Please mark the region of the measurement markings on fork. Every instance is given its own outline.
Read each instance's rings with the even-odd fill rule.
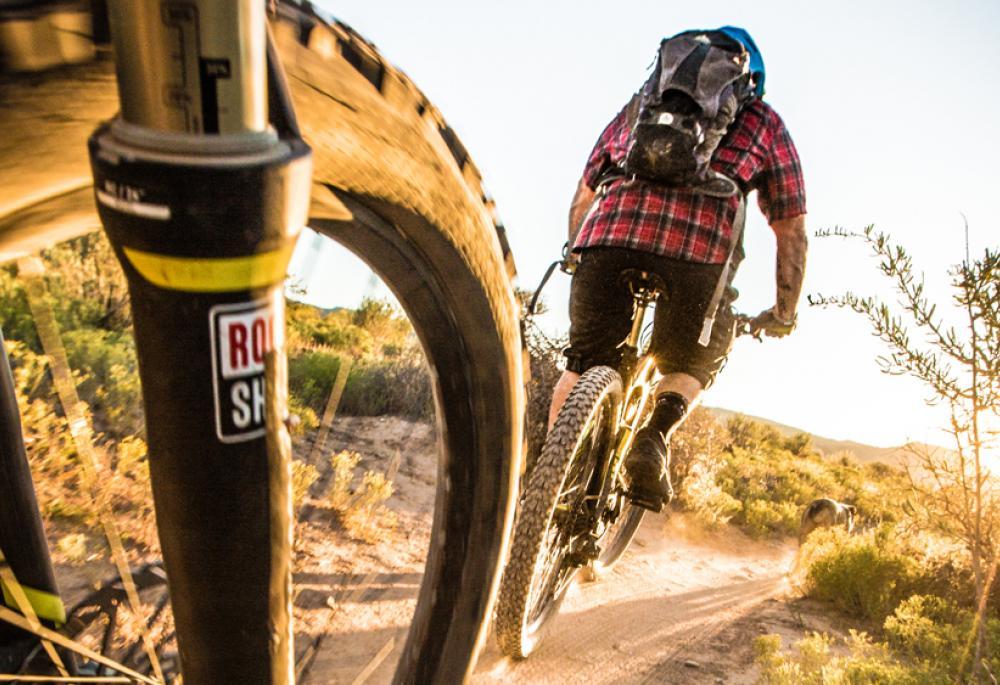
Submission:
[[[265,359],[267,354],[282,347],[281,300],[261,300],[249,302],[213,306],[209,312],[212,347],[213,386],[216,415],[216,433],[220,441],[226,443],[242,442],[263,436],[265,432]]]

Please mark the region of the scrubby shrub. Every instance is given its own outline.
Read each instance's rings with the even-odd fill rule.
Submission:
[[[295,512],[299,509],[308,495],[310,489],[319,477],[319,472],[316,467],[301,460],[292,460],[292,493],[293,505]]]
[[[856,504],[860,520],[877,523],[894,520],[887,506],[888,494],[902,485],[901,473],[894,470],[877,471],[850,460],[824,458],[813,450],[809,436],[803,433],[785,439],[773,428],[741,416],[732,417],[723,429],[708,410],[696,410],[673,436],[671,472],[680,505],[711,526],[727,520],[753,537],[782,537],[796,535],[803,509],[815,498],[828,497]]]
[[[350,360],[352,365],[336,409],[338,414],[357,416],[395,415],[425,421],[433,416],[433,399],[430,375],[416,337],[407,319],[393,305],[375,300],[365,300],[357,310],[338,309],[326,312],[292,301],[288,304],[289,345],[289,389],[294,401],[321,416],[325,410],[343,361]]]
[[[320,352],[306,352],[288,360],[289,393],[294,402],[309,408],[316,414],[322,415],[334,386],[341,363],[338,357]]]
[[[392,481],[383,473],[372,471],[365,472],[360,485],[354,489],[355,470],[360,460],[360,455],[354,452],[342,451],[330,457],[333,476],[327,495],[327,501],[330,507],[339,514],[344,527],[351,536],[372,544],[377,541],[381,534],[395,526],[397,516],[383,504],[392,496],[394,489]]]
[[[857,535],[849,535],[840,527],[814,531],[801,550],[803,557],[808,560],[806,591],[809,596],[830,602],[849,615],[880,624],[912,590],[918,580],[919,570],[913,552],[902,548],[893,540],[892,529],[871,530]]]
[[[685,481],[692,468],[700,467],[700,476],[704,477],[709,470],[714,476],[722,466],[724,448],[730,443],[728,430],[715,418],[711,410],[699,406],[694,408],[678,429],[673,434],[671,440],[671,460],[670,467],[671,477],[675,490],[682,492],[685,487]]]
[[[95,419],[95,429],[116,438],[144,434],[144,414],[134,341],[130,331],[117,332],[91,328],[83,328],[64,332],[63,339],[69,363],[77,377],[77,388],[80,398],[88,404]]]
[[[26,344],[28,348],[36,352],[40,352],[41,348],[22,282],[18,280],[16,267],[12,265],[0,266],[0,322],[2,322],[3,335],[7,341],[18,341]]]
[[[333,477],[327,495],[328,502],[331,508],[339,510],[347,506],[352,494],[351,487],[354,477],[354,471],[360,460],[360,456],[357,452],[345,451],[338,452],[331,456],[330,461]]]
[[[743,530],[753,537],[763,538],[778,535],[790,535],[797,529],[800,512],[800,506],[795,502],[782,501],[774,502],[763,499],[751,499],[744,502],[741,510],[737,511]]]
[[[944,685],[952,681],[932,666],[925,664],[914,665],[902,662],[893,655],[885,644],[872,641],[867,634],[853,631],[845,642],[849,652],[846,656],[835,656],[831,649],[835,641],[825,634],[813,633],[795,644],[795,653],[785,654],[781,653],[782,641],[780,635],[766,635],[758,637],[754,642],[755,662],[760,669],[756,684],[762,685]]]
[[[288,406],[289,416],[294,417],[290,424],[290,433],[294,436],[300,436],[315,430],[319,427],[320,421],[316,411],[304,404],[299,396],[289,393],[288,402]]]
[[[727,523],[741,510],[743,504],[724,491],[717,481],[716,475],[723,465],[722,460],[709,457],[695,460],[687,467],[687,471],[678,491],[678,501],[684,509],[693,513],[701,522],[713,527]]]
[[[896,650],[915,662],[933,664],[944,672],[963,679],[969,676],[971,666],[969,649],[973,633],[974,612],[958,606],[952,601],[934,595],[913,595],[899,604],[892,615],[885,619],[884,628],[888,643]],[[990,672],[1000,673],[1000,619],[987,619],[987,641],[985,653]]]
[[[741,415],[731,417],[727,423],[731,444],[738,448],[749,451],[760,451],[783,445],[783,439],[779,432],[773,427],[753,420]]]
[[[359,416],[394,415],[414,419],[430,419],[433,415],[432,394],[429,375],[422,356],[409,355],[388,360],[362,361],[352,366],[341,401],[340,410],[343,414]]]
[[[56,549],[62,561],[68,562],[73,565],[82,565],[87,561],[89,556],[88,545],[88,539],[86,535],[82,533],[72,533],[59,538],[56,544]]]

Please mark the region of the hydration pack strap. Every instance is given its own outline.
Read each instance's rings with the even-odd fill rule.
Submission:
[[[733,226],[728,254],[711,299],[706,310],[706,314],[698,342],[702,347],[707,347],[710,342],[718,308],[729,281],[730,273],[732,269],[732,261],[736,248],[741,242],[744,229],[746,214],[746,195],[740,192],[738,206]]]

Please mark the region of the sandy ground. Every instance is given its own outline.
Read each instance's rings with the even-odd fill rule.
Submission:
[[[726,650],[715,650],[713,646],[723,631],[756,612],[765,601],[788,594],[784,574],[794,554],[788,545],[756,543],[732,531],[709,534],[692,530],[682,516],[648,516],[631,548],[610,575],[596,583],[580,584],[573,589],[537,651],[529,659],[516,662],[502,657],[491,642],[482,656],[474,683],[514,682],[525,683],[652,683],[740,682],[731,678],[748,670],[748,662],[742,658],[737,663]]]
[[[479,685],[494,683],[720,683],[753,684],[753,639],[764,633],[780,633],[789,645],[813,629],[843,634],[822,606],[798,599],[786,577],[796,552],[793,543],[758,543],[731,529],[707,533],[677,515],[648,516],[631,548],[608,578],[575,586],[539,649],[527,660],[515,662],[500,655],[491,634],[480,657],[472,682]],[[339,418],[317,465],[323,467],[329,454],[348,447],[363,454],[359,469],[388,470],[397,461],[396,491],[390,503],[400,520],[373,545],[351,539],[336,527],[322,508],[306,511],[299,529],[296,615],[300,658],[314,656],[302,683],[389,683],[412,615],[429,534],[428,515],[432,505],[437,444],[431,427],[393,419]],[[312,490],[322,492],[328,486],[322,478]]]
[[[787,646],[814,629],[842,636],[847,628],[829,617],[829,609],[798,598],[786,575],[796,552],[792,542],[756,542],[731,529],[705,533],[680,514],[647,516],[633,545],[613,571],[601,581],[574,585],[538,650],[528,660],[514,661],[500,655],[490,634],[471,682],[477,685],[496,683],[554,684],[571,683],[673,683],[750,685],[754,683],[753,640],[762,633],[781,633]],[[434,426],[392,418],[345,418],[337,418],[322,448],[315,448],[316,434],[296,441],[295,457],[312,462],[321,473],[299,515],[294,576],[296,648],[300,684],[389,684],[405,640],[420,584],[430,532],[438,448]],[[363,539],[346,531],[340,515],[325,505],[331,479],[330,455],[345,449],[358,452],[361,458],[355,473],[355,485],[367,470],[391,474],[395,487],[387,506],[396,520]],[[63,574],[64,592],[75,595],[108,569],[101,563]]]
[[[301,513],[296,535],[295,591],[296,653],[301,670],[300,683],[389,682],[401,652],[415,604],[430,534],[430,514],[434,503],[438,450],[437,437],[433,426],[390,417],[337,418],[322,450],[314,449],[314,435],[296,445],[296,457],[312,462],[322,473]],[[357,484],[366,470],[390,474],[395,488],[386,505],[395,517],[395,524],[381,526],[371,540],[363,540],[346,533],[337,515],[324,506],[323,496],[330,488],[329,456],[341,450],[355,451],[362,457],[355,474]]]

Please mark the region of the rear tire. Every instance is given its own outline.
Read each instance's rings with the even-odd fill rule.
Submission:
[[[609,367],[593,367],[582,375],[570,394],[549,434],[523,493],[508,562],[501,581],[495,623],[497,640],[502,653],[518,658],[525,658],[536,648],[545,627],[556,613],[577,571],[565,558],[583,498],[601,456],[613,446],[622,394],[622,382],[617,372]]]

